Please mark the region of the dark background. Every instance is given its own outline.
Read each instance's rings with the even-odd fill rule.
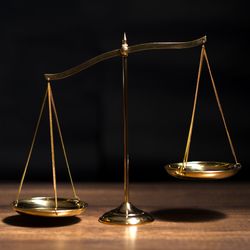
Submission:
[[[250,180],[249,159],[249,74],[249,12],[245,1],[140,1],[93,1],[5,1],[0,4],[1,49],[0,62],[0,154],[1,180],[20,180],[28,152],[46,85],[42,74],[60,72],[102,53],[120,47],[123,31],[127,32],[129,45],[153,41],[187,41],[207,35],[208,41],[206,47],[224,110],[239,159],[244,167],[234,180]],[[165,173],[163,166],[168,163],[182,161],[191,114],[200,52],[200,47],[186,50],[172,50],[143,52],[129,56],[129,145],[132,181],[157,181],[174,180]],[[115,58],[99,64],[68,79],[52,82],[52,86],[70,162],[73,176],[75,181],[121,181],[123,172],[122,149],[122,125],[121,102],[122,98],[121,58]],[[190,160],[200,160],[233,161],[229,146],[212,90],[207,71],[204,67],[202,76],[198,107],[192,142]],[[27,176],[27,180],[51,180],[50,155],[47,111],[44,115]],[[56,153],[58,180],[67,180],[62,151],[57,139]]]

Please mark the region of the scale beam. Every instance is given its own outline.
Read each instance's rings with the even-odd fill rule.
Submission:
[[[200,46],[206,43],[207,39],[206,36],[204,36],[200,38],[195,40],[184,42],[152,42],[134,45],[128,47],[128,54],[144,51],[152,50],[171,49],[186,49],[195,47]],[[79,73],[80,72],[98,63],[115,57],[122,56],[121,51],[120,49],[116,49],[99,55],[84,62],[74,67],[62,72],[53,74],[44,74],[46,80],[57,80],[64,79]]]

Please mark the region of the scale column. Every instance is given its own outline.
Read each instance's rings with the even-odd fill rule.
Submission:
[[[123,121],[123,147],[124,179],[124,202],[118,207],[112,210],[107,212],[99,218],[99,222],[108,224],[123,225],[137,225],[151,222],[155,219],[149,214],[135,207],[129,200],[129,164],[128,141],[128,78],[127,61],[129,49],[127,42],[126,35],[124,32],[124,36],[122,42],[122,46],[120,52],[122,59],[122,79],[123,85],[122,89],[123,95],[122,101]]]
[[[129,163],[128,142],[128,73],[127,66],[128,50],[128,46],[125,32],[123,37],[121,50],[122,62],[122,78],[123,84],[122,88],[123,98],[122,108],[123,112],[123,147],[124,167],[124,199],[125,203],[129,203]]]

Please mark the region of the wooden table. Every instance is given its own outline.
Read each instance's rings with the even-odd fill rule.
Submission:
[[[62,250],[67,249],[77,250],[81,249],[147,249],[151,250],[158,249],[183,249],[187,250],[220,249],[232,250],[250,249],[250,184],[246,183],[225,182],[195,183],[180,181],[180,182],[153,184],[131,184],[131,201],[138,207],[152,213],[156,219],[153,223],[137,227],[115,226],[101,224],[97,221],[98,217],[108,210],[116,207],[121,203],[122,195],[122,184],[94,184],[76,185],[80,198],[89,203],[89,207],[83,215],[65,220],[24,217],[16,214],[11,209],[9,204],[15,199],[18,184],[0,184],[0,249],[33,249],[37,250],[44,249]],[[33,196],[49,195],[52,184],[25,184],[22,195]],[[58,194],[70,195],[70,186],[60,185]]]

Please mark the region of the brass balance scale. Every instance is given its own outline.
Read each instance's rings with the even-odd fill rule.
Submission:
[[[19,213],[36,216],[53,217],[66,217],[79,215],[86,209],[87,204],[79,199],[76,193],[73,182],[59,121],[53,96],[50,82],[67,78],[76,74],[102,61],[115,57],[121,57],[122,61],[123,102],[123,145],[124,167],[124,201],[119,207],[107,212],[99,218],[99,222],[107,224],[126,225],[137,225],[151,222],[155,219],[150,214],[135,207],[129,200],[129,163],[128,140],[128,70],[127,63],[129,54],[149,50],[172,49],[185,49],[197,47],[201,47],[201,53],[194,100],[191,119],[184,157],[182,162],[169,164],[165,166],[166,171],[171,175],[178,178],[195,180],[203,179],[208,180],[221,179],[233,176],[240,170],[241,166],[237,159],[234,147],[230,136],[211,70],[205,47],[206,40],[206,36],[192,41],[184,42],[154,42],[128,46],[125,33],[124,35],[121,48],[104,53],[93,58],[77,66],[60,73],[52,74],[45,74],[45,78],[47,82],[47,88],[33,138],[16,199],[13,203],[13,209]],[[235,163],[208,161],[188,161],[195,115],[202,68],[204,59],[207,65],[213,89],[229,143],[234,159]],[[42,115],[45,105],[47,99],[48,101],[50,133],[51,160],[53,179],[54,197],[35,197],[23,199],[19,199],[25,177],[30,160]],[[55,152],[54,152],[53,119],[53,113],[54,115],[58,131],[73,192],[73,198],[59,198],[57,194]]]

